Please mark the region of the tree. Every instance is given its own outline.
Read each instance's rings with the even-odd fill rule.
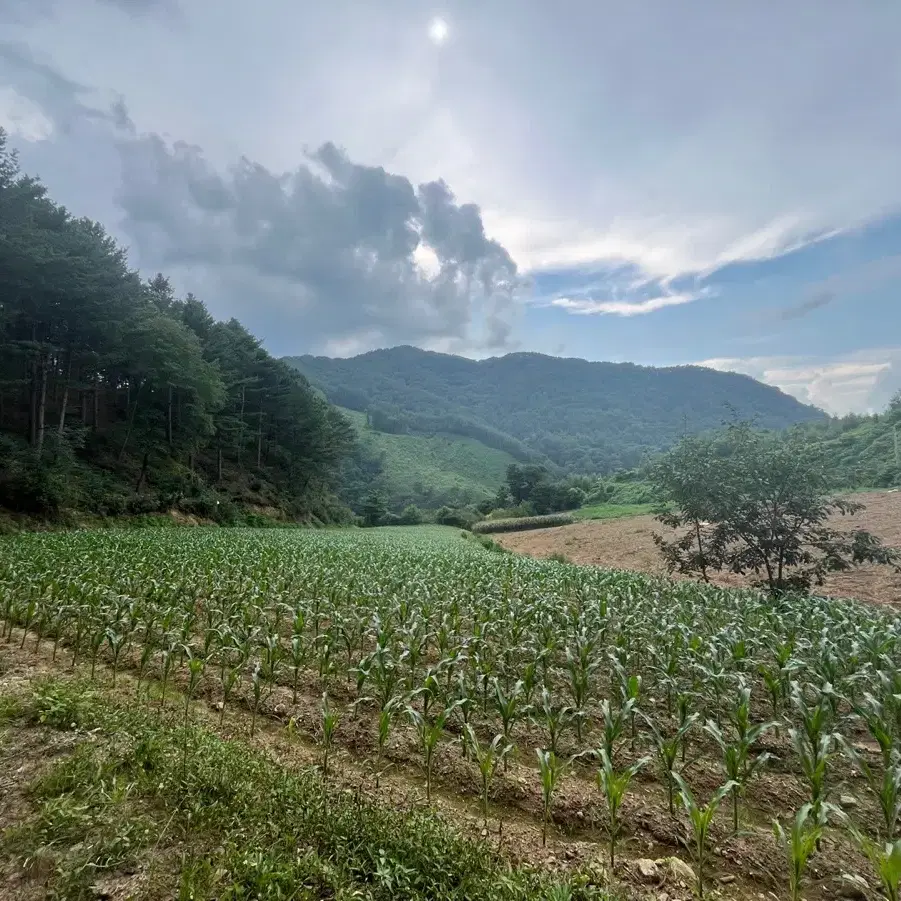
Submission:
[[[361,513],[365,526],[378,526],[388,512],[383,497],[377,492],[373,491],[367,497],[364,502]]]
[[[672,540],[654,536],[670,570],[707,579],[714,570],[754,575],[756,583],[776,594],[792,590],[805,591],[822,584],[827,573],[847,570],[865,562],[898,566],[901,555],[864,530],[841,530],[831,527],[831,517],[859,512],[863,505],[841,498],[829,498],[825,460],[817,445],[798,434],[773,434],[754,430],[749,423],[734,423],[711,438],[686,438],[652,467],[651,478],[665,507],[659,511],[657,520],[682,532]]]

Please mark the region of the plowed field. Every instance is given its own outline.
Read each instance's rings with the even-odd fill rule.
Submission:
[[[574,563],[634,570],[663,575],[667,572],[653,540],[653,533],[673,533],[648,514],[615,520],[583,522],[571,525],[524,532],[493,535],[494,539],[509,549],[537,557],[561,554]],[[901,575],[886,567],[865,566],[851,572],[830,576],[819,591],[829,596],[852,597],[864,600],[901,606]],[[866,509],[857,515],[837,518],[836,526],[843,528],[865,528],[880,537],[887,545],[901,547],[901,492],[868,492],[854,495],[854,499],[866,505]],[[734,586],[743,584],[743,577],[727,574],[715,578],[719,584]]]

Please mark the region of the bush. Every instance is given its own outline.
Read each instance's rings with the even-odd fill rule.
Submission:
[[[417,525],[423,523],[423,515],[420,509],[415,504],[411,504],[405,507],[399,518],[401,524],[408,525]]]
[[[575,521],[573,516],[568,513],[556,513],[543,516],[526,517],[514,519],[485,520],[474,524],[471,529],[474,533],[483,534],[529,530],[570,524]]]
[[[446,506],[439,509],[435,515],[435,521],[439,524],[452,526],[466,530],[470,530],[478,518],[478,514],[474,511],[468,508],[451,508]]]
[[[0,474],[0,504],[17,512],[55,516],[64,507],[69,505],[72,497],[72,480],[71,475],[74,459],[71,448],[66,441],[55,442],[49,438],[42,457],[38,459],[31,448],[20,442],[4,437],[0,446],[0,456],[5,457],[5,465]]]

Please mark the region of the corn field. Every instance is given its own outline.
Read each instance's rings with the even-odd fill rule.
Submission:
[[[536,842],[571,834],[597,842],[610,867],[639,853],[650,829],[655,846],[690,862],[701,895],[727,864],[716,852],[743,835],[780,896],[800,897],[807,872],[840,878],[844,859],[865,867],[870,884],[895,899],[901,879],[901,620],[854,602],[767,596],[492,553],[448,528],[353,531],[183,529],[22,534],[0,542],[0,606],[4,641],[48,654],[60,669],[78,664],[97,679],[128,680],[141,704],[204,698],[224,715],[241,710],[251,735],[272,718],[291,726],[300,703],[316,703],[325,775],[350,721],[369,736],[350,751],[370,770],[375,786],[391,766],[417,767],[427,802],[436,791],[468,795],[485,824],[515,807],[532,818]]]

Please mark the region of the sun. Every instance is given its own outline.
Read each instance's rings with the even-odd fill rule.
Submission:
[[[447,40],[449,33],[449,28],[447,23],[442,17],[436,17],[431,20],[428,29],[428,36],[433,43],[440,46]]]

